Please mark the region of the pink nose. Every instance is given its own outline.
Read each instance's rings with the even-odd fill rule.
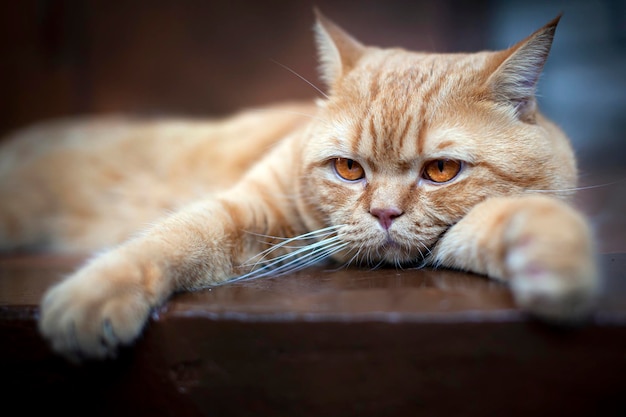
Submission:
[[[381,226],[386,230],[387,230],[391,227],[392,223],[395,219],[403,214],[403,211],[394,207],[389,208],[376,208],[370,209],[370,214],[377,218]]]

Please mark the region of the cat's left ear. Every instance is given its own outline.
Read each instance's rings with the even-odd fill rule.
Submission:
[[[502,60],[497,68],[488,79],[488,85],[491,95],[496,101],[507,102],[515,106],[519,119],[527,121],[533,121],[536,107],[535,96],[536,86],[550,51],[556,28],[561,16],[561,14],[527,38],[508,49],[501,52],[498,56],[498,60]]]
[[[321,77],[328,87],[332,88],[336,82],[341,76],[346,74],[354,66],[365,50],[364,46],[336,24],[316,10],[314,10],[316,17],[315,31],[320,67]]]

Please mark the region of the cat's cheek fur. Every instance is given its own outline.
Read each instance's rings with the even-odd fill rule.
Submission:
[[[552,198],[540,196],[497,198],[489,199],[478,205],[446,233],[433,252],[434,264],[467,270],[508,282],[518,305],[528,312],[546,320],[560,322],[583,319],[591,310],[599,290],[599,279],[590,229],[581,215],[566,204]]]
[[[304,166],[299,174],[297,184],[297,195],[306,197],[297,200],[298,210],[307,226],[308,230],[317,230],[332,225],[345,224],[345,213],[352,210],[360,185],[354,184],[344,184],[331,172],[331,168],[324,164],[316,163],[311,163]]]

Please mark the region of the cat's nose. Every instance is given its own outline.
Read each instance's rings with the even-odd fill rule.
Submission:
[[[395,207],[391,207],[389,208],[374,208],[370,209],[370,214],[377,218],[382,227],[387,230],[391,227],[392,223],[395,219],[403,214],[403,211]]]

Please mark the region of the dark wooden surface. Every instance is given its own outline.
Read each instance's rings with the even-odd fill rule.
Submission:
[[[289,276],[227,285],[195,293],[177,295],[154,314],[138,345],[124,350],[116,360],[75,366],[54,355],[36,332],[37,303],[45,289],[79,264],[81,259],[35,256],[0,258],[0,361],[5,409],[15,407],[23,414],[61,412],[65,415],[278,416],[456,416],[526,416],[531,415],[626,416],[626,254],[603,254],[601,258],[607,282],[596,315],[584,326],[566,329],[549,326],[530,320],[515,308],[507,288],[478,276],[451,271],[413,270],[312,270]]]

